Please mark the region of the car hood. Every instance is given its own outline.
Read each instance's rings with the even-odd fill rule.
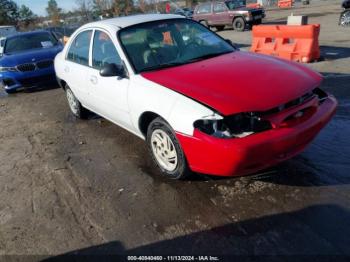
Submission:
[[[197,62],[175,67],[154,71],[141,73],[142,77],[182,94],[208,106],[224,115],[229,115],[235,113],[257,111],[265,111],[288,102],[305,94],[321,84],[322,79],[321,75],[302,65],[272,57],[246,52],[237,51],[232,53],[227,54]]]
[[[6,67],[12,67],[20,64],[29,63],[37,61],[53,59],[63,48],[61,45],[59,45],[49,48],[44,48],[32,50],[10,54],[4,54],[0,59],[0,65]],[[32,60],[35,59],[35,61]]]

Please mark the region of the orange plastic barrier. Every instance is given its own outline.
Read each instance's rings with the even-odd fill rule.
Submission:
[[[281,8],[291,8],[293,4],[293,0],[279,0],[278,3],[278,7]]]
[[[290,60],[304,63],[308,63],[320,59],[320,49],[318,40],[320,29],[319,23],[314,25],[303,25],[299,26],[289,25],[259,25],[253,27],[253,41],[251,49],[252,52],[275,56]]]
[[[262,6],[258,3],[249,3],[251,4],[247,4],[246,7],[251,8],[261,8]]]

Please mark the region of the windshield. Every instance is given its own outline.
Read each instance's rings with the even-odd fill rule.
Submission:
[[[119,33],[119,39],[132,65],[137,73],[145,71],[155,70],[167,67],[180,65],[198,61],[221,55],[227,53],[232,52],[236,49],[211,31],[196,22],[186,19],[172,19],[140,24],[122,29]]]
[[[5,52],[3,53],[13,53],[25,51],[35,49],[44,48],[48,48],[56,45],[58,41],[58,40],[54,38],[52,34],[47,32],[40,32],[40,33],[20,35],[14,37],[8,38],[5,44]]]
[[[225,2],[227,6],[230,9],[228,10],[233,10],[238,8],[241,7],[246,6],[246,1],[244,0],[230,0],[232,1],[227,1]]]

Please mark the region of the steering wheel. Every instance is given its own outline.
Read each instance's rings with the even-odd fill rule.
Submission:
[[[179,52],[179,57],[180,55],[184,56],[188,54],[193,52],[193,50],[198,50],[196,49],[200,48],[200,45],[194,41],[190,41],[192,42],[187,43],[184,49],[180,51]]]

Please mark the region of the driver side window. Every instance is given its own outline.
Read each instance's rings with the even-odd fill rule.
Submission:
[[[106,64],[112,64],[121,65],[121,59],[118,53],[114,44],[108,35],[104,32],[96,30],[94,36],[92,54],[92,67],[99,70]]]

